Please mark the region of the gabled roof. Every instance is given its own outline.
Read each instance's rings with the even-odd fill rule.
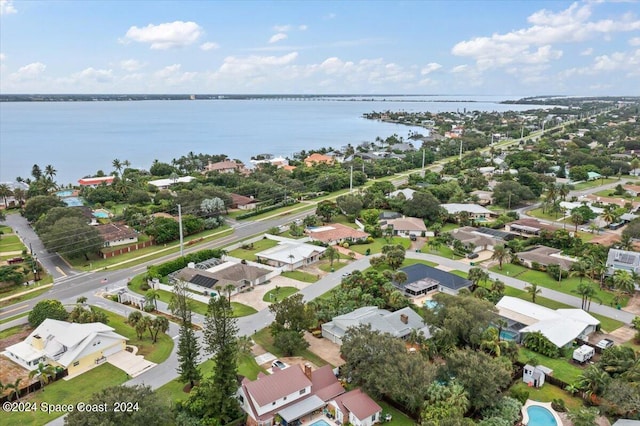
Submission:
[[[129,239],[132,238],[137,238],[138,235],[136,231],[129,227],[125,225],[121,225],[116,223],[110,223],[108,224],[97,225],[96,228],[100,234],[101,238],[106,242]]]
[[[244,165],[242,163],[238,163],[234,161],[228,160],[223,161],[214,163],[210,163],[206,166],[206,170],[209,171],[237,170],[244,169]]]
[[[239,194],[231,193],[230,195],[232,202],[232,204],[240,206],[256,203],[258,201],[253,198],[244,196]]]
[[[389,192],[389,197],[397,197],[401,194],[403,195],[406,200],[410,200],[413,198],[413,194],[417,191],[410,188],[406,188],[404,189],[396,190],[390,193]]]
[[[309,166],[313,165],[315,163],[323,163],[332,164],[335,160],[331,157],[317,153],[315,153],[310,155],[304,159],[304,163]]]
[[[387,220],[387,226],[393,226],[394,231],[417,231],[422,232],[427,230],[424,220],[418,218],[410,217],[403,217],[405,218],[393,219]]]
[[[360,239],[367,238],[370,234],[338,223],[333,223],[321,227],[307,228],[306,231],[311,239],[327,243],[345,239]]]
[[[149,181],[148,184],[153,185],[157,187],[167,187],[176,183],[188,183],[195,179],[194,177],[190,176],[185,176],[183,177],[179,177],[175,179],[169,178],[153,180]]]
[[[358,388],[344,394],[334,399],[335,402],[343,413],[350,412],[361,421],[368,418],[381,411],[382,409],[376,402]]]
[[[411,330],[421,330],[425,332],[425,337],[430,337],[427,326],[421,316],[408,307],[392,312],[372,306],[368,306],[359,308],[349,313],[334,317],[330,322],[323,324],[323,328],[328,330],[335,335],[341,337],[346,333],[349,328],[356,327],[363,325],[370,325],[372,330],[383,333],[387,333],[395,337],[404,337],[411,333]]]
[[[294,393],[312,385],[312,382],[309,380],[300,367],[293,366],[282,370],[276,370],[270,375],[259,375],[256,381],[244,381],[244,386],[252,398],[262,407],[266,406],[272,402]]]
[[[449,214],[457,214],[464,211],[474,214],[480,214],[495,215],[495,213],[479,205],[475,204],[446,203],[448,204],[440,204]]]
[[[569,258],[561,255],[561,250],[545,246],[538,246],[531,250],[515,253],[520,258],[532,262],[536,262],[545,266],[553,264],[554,265],[558,265],[565,270],[569,270],[575,262],[575,260]]]

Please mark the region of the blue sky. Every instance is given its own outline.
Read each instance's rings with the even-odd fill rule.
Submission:
[[[36,1],[0,0],[0,93],[177,93],[462,94],[523,96],[556,94],[575,95],[640,95],[640,3],[633,1],[335,1],[71,1]]]

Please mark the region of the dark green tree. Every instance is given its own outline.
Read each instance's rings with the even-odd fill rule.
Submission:
[[[85,219],[77,217],[66,217],[59,220],[45,232],[40,235],[42,242],[48,251],[60,254],[67,257],[73,258],[96,253],[104,246],[104,241],[95,227],[88,225]]]
[[[65,207],[66,205],[59,197],[52,195],[40,195],[29,198],[24,207],[23,215],[29,222],[34,222],[54,207]]]
[[[61,302],[57,300],[47,299],[49,300],[43,300],[37,303],[29,314],[28,319],[31,326],[35,328],[47,319],[53,319],[62,321],[67,320],[68,314]]]
[[[271,304],[268,309],[275,315],[274,321],[271,325],[271,333],[274,337],[275,343],[286,344],[286,347],[279,348],[289,353],[293,353],[299,350],[305,349],[308,345],[303,336],[304,331],[313,326],[316,321],[314,311],[303,302],[303,295],[299,293],[288,297],[277,303]],[[280,334],[284,334],[279,338]]]

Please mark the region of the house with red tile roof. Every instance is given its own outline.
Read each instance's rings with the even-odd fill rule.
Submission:
[[[105,176],[101,177],[95,177],[83,178],[78,180],[79,185],[84,186],[88,186],[95,187],[100,185],[104,183],[104,184],[109,185],[113,183],[115,176]]]
[[[338,223],[333,223],[318,227],[308,228],[305,231],[312,241],[319,241],[330,245],[345,242],[351,242],[355,240],[359,240],[368,238],[370,234]]]
[[[252,197],[248,197],[238,194],[232,193],[230,194],[231,200],[231,208],[234,209],[249,210],[255,208],[257,204],[257,200]]]
[[[229,160],[219,162],[213,163],[209,162],[206,167],[205,165],[204,173],[210,172],[227,173],[232,173],[237,172],[245,174],[249,172],[246,168],[243,163],[241,163]]]
[[[328,164],[330,165],[334,163],[334,159],[331,157],[317,153],[315,153],[310,155],[304,159],[304,162],[307,167],[313,167],[314,165],[321,164]]]
[[[381,416],[382,408],[372,399],[358,388],[337,397],[329,403],[328,410],[333,413],[335,419],[342,424],[350,423],[354,426],[370,426],[381,421]]]
[[[332,400],[345,392],[329,365],[324,366],[313,371],[310,365],[306,364],[305,366],[294,365],[284,369],[274,369],[273,374],[267,375],[260,373],[254,382],[246,378],[242,380],[238,393],[242,408],[247,414],[246,426],[271,426],[278,415],[284,425],[289,425],[310,414],[325,407]]]

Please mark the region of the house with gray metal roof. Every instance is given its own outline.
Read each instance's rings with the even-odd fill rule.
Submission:
[[[460,289],[465,288],[470,288],[473,283],[469,280],[454,274],[419,263],[418,263],[399,269],[407,275],[407,280],[402,283],[392,283],[395,287],[404,292],[406,296],[413,297],[418,296],[437,291],[453,295],[457,295]]]
[[[631,272],[640,272],[640,253],[636,252],[616,249],[609,249],[606,263],[608,275],[613,275],[616,270],[625,270]]]

